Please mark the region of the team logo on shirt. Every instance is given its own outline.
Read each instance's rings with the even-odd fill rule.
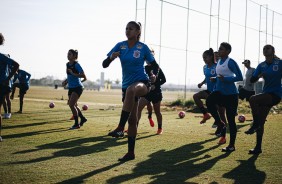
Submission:
[[[133,54],[133,57],[136,58],[140,58],[140,51],[139,50],[135,50]]]
[[[215,73],[215,69],[211,69],[211,74],[214,75]]]
[[[126,49],[126,45],[122,45],[121,44],[120,49],[124,49],[122,50]]]
[[[278,71],[278,65],[273,65],[273,71]]]

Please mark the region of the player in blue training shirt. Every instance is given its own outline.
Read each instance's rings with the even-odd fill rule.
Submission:
[[[158,126],[157,135],[161,135],[163,132],[162,124],[163,117],[162,119],[161,108],[160,109],[161,105],[162,98],[163,98],[161,85],[162,85],[166,82],[166,78],[162,70],[159,66],[155,67],[154,67],[150,64],[145,65],[145,70],[148,75],[155,75],[156,79],[154,83],[152,83],[151,87],[151,91],[146,95],[143,97],[141,97],[138,106],[138,124],[141,118],[142,112],[142,111],[146,105],[147,107],[149,116],[151,113],[152,115],[152,107],[150,112],[149,109],[150,111],[151,101],[153,104],[154,112],[155,112],[157,119]],[[153,120],[149,119],[150,124],[153,128],[154,124],[152,124]],[[152,49],[152,53],[154,56],[154,52]]]
[[[157,64],[150,50],[147,45],[139,41],[141,34],[141,24],[134,21],[132,21],[127,24],[125,32],[128,40],[117,43],[115,47],[107,54],[107,58],[103,62],[103,68],[107,68],[113,60],[119,57],[121,63],[122,71],[122,97],[123,105],[119,124],[117,128],[113,131],[108,134],[109,136],[118,137],[123,136],[124,132],[124,128],[127,120],[129,124],[128,129],[128,153],[123,157],[118,160],[123,161],[131,160],[135,159],[134,149],[135,145],[135,141],[137,133],[137,123],[138,119],[137,114],[137,109],[139,97],[146,95],[150,90],[150,81],[148,76],[145,72],[144,66],[145,60],[152,65],[157,65]],[[152,80],[156,80],[154,75]]]
[[[218,59],[216,58],[218,53],[214,53],[213,49],[211,48],[208,50],[204,51],[203,56],[202,54],[205,64],[203,68],[203,72],[205,76],[205,78],[202,82],[198,84],[198,88],[200,88],[205,84],[207,85],[207,89],[194,94],[193,97],[195,103],[203,114],[203,118],[200,122],[200,124],[202,124],[206,122],[211,116],[208,112],[208,111],[204,106],[203,101],[202,103],[201,99],[207,99],[207,98],[213,90],[215,86],[215,83],[210,80],[211,77],[215,77],[217,75],[216,72],[216,68]],[[226,123],[225,113],[225,109],[222,107],[218,107],[218,111],[222,121]],[[221,130],[222,129],[218,128],[215,133],[215,135],[220,136],[221,136]],[[224,144],[226,141],[224,136],[222,140],[220,140],[219,144]],[[216,123],[214,123],[212,127],[215,128],[217,127]]]
[[[203,59],[205,63],[204,67],[203,68],[203,72],[205,76],[205,78],[202,82],[198,84],[198,88],[200,88],[205,84],[207,85],[207,89],[198,92],[193,95],[193,100],[194,98],[195,103],[201,111],[203,115],[203,119],[200,122],[200,124],[202,124],[206,122],[207,120],[211,118],[211,116],[208,112],[203,103],[201,100],[202,99],[207,99],[208,95],[213,91],[215,83],[211,82],[210,79],[211,77],[215,77],[216,75],[216,65],[214,57],[214,53],[212,48],[209,48],[211,49],[205,51],[203,54]]]
[[[226,128],[225,124],[220,117],[217,110],[217,106],[221,106],[225,107],[226,111],[227,120],[229,125],[230,137],[230,141],[228,146],[222,149],[223,152],[230,152],[235,151],[235,142],[237,133],[237,129],[235,121],[235,117],[237,113],[238,103],[238,91],[236,87],[235,82],[243,80],[243,76],[237,63],[232,59],[228,57],[232,49],[230,43],[222,42],[219,48],[218,53],[221,59],[218,61],[216,69],[217,76],[210,79],[215,83],[215,87],[212,93],[208,97],[206,101],[209,112],[211,113],[217,124],[219,129],[221,129],[221,136],[225,137],[226,132]]]
[[[16,88],[19,88],[20,108],[18,112],[18,113],[22,113],[23,107],[23,100],[25,95],[29,88],[30,82],[29,82],[31,75],[27,72],[23,70],[19,69],[14,76],[13,82],[12,91],[10,98],[11,99],[13,100],[14,98],[14,94],[16,90]],[[17,83],[15,83],[16,80],[20,81]]]
[[[262,93],[252,96],[249,101],[252,110],[253,120],[253,124],[250,129],[245,132],[247,134],[252,134],[256,132],[256,145],[254,149],[249,150],[249,154],[260,154],[262,151],[261,147],[262,145],[262,141],[264,130],[264,124],[271,107],[280,103],[282,94],[281,80],[282,76],[282,62],[279,58],[275,57],[275,48],[271,45],[265,45],[263,49],[263,53],[265,57],[265,61],[259,64],[250,80],[252,83],[256,82],[260,78],[264,78],[264,84]]]
[[[87,120],[83,115],[79,107],[78,108],[77,102],[83,91],[83,86],[82,82],[83,82],[87,80],[86,76],[81,66],[78,62],[77,60],[78,56],[78,51],[76,50],[70,49],[67,56],[69,61],[66,65],[67,80],[63,81],[62,86],[66,86],[68,83],[68,90],[69,88],[68,95],[69,99],[68,100],[68,104],[72,112],[74,119],[74,124],[70,129],[70,130],[75,129],[79,129]],[[79,124],[78,117],[80,117],[80,122]],[[80,79],[83,78],[82,80]]]
[[[11,90],[11,86],[9,86],[11,78],[12,78],[18,69],[19,68],[19,64],[15,61],[11,59],[5,55],[1,53],[0,54],[0,142],[2,139],[1,134],[2,124],[2,120],[1,111],[3,102],[5,97]],[[0,35],[0,45],[3,45],[5,40],[1,32]],[[8,68],[9,66],[11,67],[11,71],[9,72]]]

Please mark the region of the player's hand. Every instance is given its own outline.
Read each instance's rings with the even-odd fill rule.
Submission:
[[[111,60],[113,60],[120,56],[120,52],[119,51],[117,52],[113,52],[110,57]]]
[[[66,80],[62,82],[62,86],[65,87],[67,85],[67,81]]]
[[[204,83],[199,83],[198,86],[198,88],[201,88],[203,84]]]
[[[155,83],[156,81],[156,77],[153,72],[153,70],[151,70],[150,77],[150,79],[151,83]]]

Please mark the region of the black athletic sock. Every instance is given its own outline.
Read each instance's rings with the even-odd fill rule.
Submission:
[[[78,112],[78,116],[82,119],[86,119],[85,118],[81,112]]]
[[[257,130],[256,139],[256,144],[255,149],[257,150],[261,150],[262,145],[262,141],[264,129],[264,126],[261,127],[261,128]]]
[[[7,113],[8,113],[7,105],[6,107],[4,104],[3,109],[4,107],[4,112]]]
[[[207,113],[207,109],[203,106],[199,108],[202,113],[205,114]]]
[[[74,116],[75,124],[76,126],[79,125],[78,120],[78,116]]]
[[[132,137],[128,136],[128,152],[130,153],[134,153],[135,148],[135,144],[136,136]]]
[[[152,117],[152,113],[150,112],[148,112],[148,119],[151,119]]]
[[[120,129],[124,129],[126,123],[129,117],[130,113],[131,112],[127,112],[123,110],[122,110],[120,118],[120,121],[118,126]]]
[[[158,129],[162,129],[162,124],[159,124],[158,122]]]

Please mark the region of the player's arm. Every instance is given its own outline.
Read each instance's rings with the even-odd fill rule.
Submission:
[[[119,55],[120,57],[120,52],[119,51],[117,52],[113,52],[110,57],[108,57],[104,60],[102,64],[103,68],[107,68],[113,60],[115,60]]]
[[[16,72],[19,68],[19,64],[15,61],[13,61],[11,65],[11,73],[10,71],[9,75],[7,79],[7,81],[8,83],[13,76],[14,76]]]
[[[87,79],[86,75],[85,75],[83,71],[83,77],[80,78],[84,78],[80,81],[82,82],[85,82]]]

